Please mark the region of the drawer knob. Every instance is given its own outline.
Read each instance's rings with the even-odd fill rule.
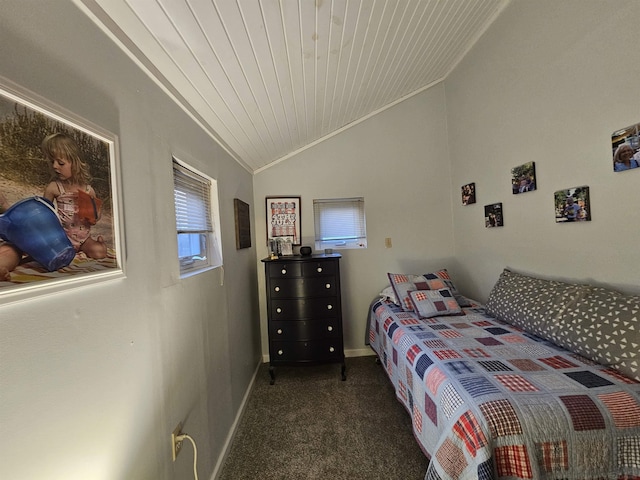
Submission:
[[[281,313],[282,311],[282,310],[279,306],[276,310],[277,313]]]
[[[333,331],[333,327],[332,326],[328,326],[327,328],[329,332],[330,330],[330,332]]]
[[[274,288],[275,292],[279,292],[280,291],[280,287],[278,286],[277,286]]]
[[[283,275],[287,273],[287,270],[283,268],[281,271],[281,272]]]
[[[327,304],[327,309],[330,310],[334,307],[330,304],[328,306]]]
[[[282,329],[278,329],[277,332],[278,334],[282,334]]]
[[[317,272],[320,273],[323,271],[322,267],[317,267]]]
[[[325,286],[326,289],[330,289],[331,288],[331,284],[329,283],[328,282]]]
[[[283,350],[278,350],[278,355],[283,355]]]
[[[333,353],[335,351],[334,347],[330,347],[329,350],[329,351]]]

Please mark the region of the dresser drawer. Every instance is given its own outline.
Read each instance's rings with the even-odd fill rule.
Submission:
[[[340,313],[340,303],[337,297],[318,297],[320,298],[276,299],[271,299],[269,309],[269,317],[271,321],[286,320],[293,320],[317,318],[332,317],[337,317]]]
[[[275,262],[267,264],[267,273],[270,278],[277,278],[300,277],[302,274],[302,265],[298,262]]]
[[[305,276],[330,275],[334,275],[337,270],[337,263],[334,261],[319,260],[317,261],[311,261],[307,263],[302,264],[302,275]]]
[[[328,277],[291,278],[271,278],[269,284],[269,294],[271,299],[284,298],[316,297],[323,296],[335,296],[337,293],[336,277]]]
[[[341,361],[343,357],[342,345],[340,341],[322,340],[314,341],[301,341],[297,342],[291,341],[270,341],[270,361],[273,365],[279,362],[306,362],[329,361]]]
[[[337,318],[331,318],[327,319],[321,319],[294,321],[275,321],[269,322],[269,338],[275,341],[306,341],[315,339],[332,338],[340,339],[341,335],[341,327]]]

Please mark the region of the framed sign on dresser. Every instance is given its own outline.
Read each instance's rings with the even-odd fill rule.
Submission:
[[[340,280],[340,254],[316,254],[308,256],[295,255],[274,259],[264,258],[266,281],[268,328],[271,384],[275,383],[275,368],[279,365],[299,365],[325,363],[341,363],[341,378],[346,381],[346,370],[343,339]]]

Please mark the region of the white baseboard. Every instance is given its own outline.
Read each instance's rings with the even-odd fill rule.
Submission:
[[[256,367],[251,381],[246,391],[233,423],[228,434],[222,449],[221,455],[219,456],[212,474],[209,480],[215,480],[220,473],[223,465],[229,453],[230,447],[247,404],[249,398],[254,386],[259,368],[261,364],[260,362]]]
[[[375,353],[371,348],[367,347],[366,348],[358,349],[345,350],[345,355],[347,358],[352,357],[371,356],[375,355]]]

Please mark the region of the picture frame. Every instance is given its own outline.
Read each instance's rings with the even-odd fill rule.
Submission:
[[[515,194],[527,193],[536,190],[536,185],[535,162],[531,161],[513,168],[511,169],[512,185],[512,193]]]
[[[461,188],[462,206],[470,205],[476,203],[476,194],[475,183],[469,183],[462,186]]]
[[[502,203],[493,203],[495,204],[486,205],[484,206],[485,226],[486,228],[503,227],[504,225],[504,218],[503,214]]]
[[[554,194],[555,218],[556,223],[571,223],[587,221],[591,221],[591,207],[589,190],[589,186],[580,186],[556,191]]]
[[[613,166],[614,172],[620,172],[635,169],[640,167],[640,123],[614,131],[611,136],[611,142]]]
[[[124,236],[120,211],[121,200],[118,143],[116,135],[0,76],[0,260],[0,304],[28,299],[41,294],[50,294],[66,289],[124,277]],[[68,164],[88,173],[79,181],[65,175],[72,169],[62,170],[58,159],[63,156]],[[85,185],[82,189],[63,191],[72,181]]]
[[[236,249],[251,248],[250,210],[250,205],[237,198],[234,198],[234,212],[236,235]]]
[[[301,196],[266,196],[266,221],[267,243],[268,247],[271,241],[281,237],[292,237],[292,246],[297,246],[301,245]]]

